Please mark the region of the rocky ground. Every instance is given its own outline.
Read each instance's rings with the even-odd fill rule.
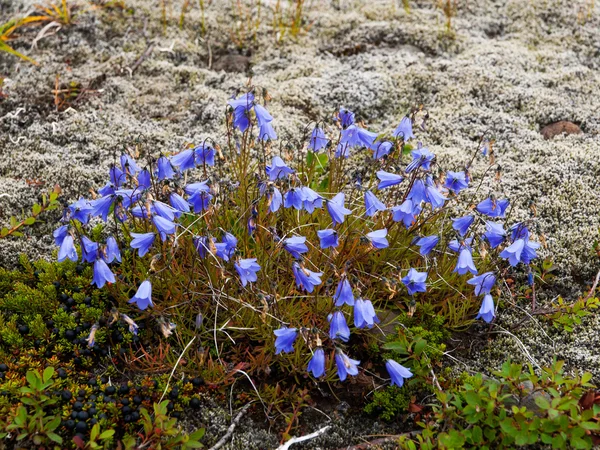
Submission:
[[[227,0],[206,1],[206,34],[201,33],[202,18],[197,4],[186,14],[183,29],[177,27],[182,2],[167,2],[168,26],[162,29],[160,1],[126,0],[127,11],[82,7],[72,27],[51,28],[40,38],[40,27],[23,32],[11,45],[39,62],[38,67],[0,52],[0,75],[5,77],[0,109],[0,223],[34,203],[40,193],[57,183],[63,188],[63,200],[71,201],[104,183],[108,166],[125,146],[138,140],[154,154],[180,149],[186,143],[220,135],[226,100],[252,77],[252,84],[268,89],[273,98],[270,108],[280,137],[296,134],[306,123],[328,116],[342,105],[357,112],[373,130],[391,130],[412,106],[422,104],[430,114],[428,129],[418,136],[448,166],[461,167],[477,148],[479,136],[488,131],[496,138],[495,153],[503,169],[502,185],[487,183],[482,189],[513,199],[513,218],[529,218],[531,202],[536,205],[538,232],[544,234],[556,267],[560,290],[572,298],[589,286],[600,265],[592,250],[600,225],[600,95],[600,9],[592,0],[506,0],[457,1],[458,8],[448,31],[445,16],[435,1],[410,1],[410,13],[396,0],[310,1],[305,28],[297,39],[277,36],[271,26],[269,8],[277,2],[264,0],[256,39],[243,15],[253,10],[235,7]],[[599,315],[593,315],[573,334],[554,332],[534,323],[497,338],[493,345],[477,344],[463,363],[472,370],[492,370],[508,353],[516,359],[527,361],[523,347],[537,364],[547,363],[555,353],[576,368],[591,370],[600,377],[600,359],[594,349],[600,344]],[[51,257],[53,246],[50,234],[53,222],[29,228],[24,239],[0,240],[0,265],[13,266],[20,251],[35,257]],[[56,106],[54,90],[57,82],[62,90],[75,81],[87,90],[74,102]],[[4,20],[32,9],[33,0],[0,0],[0,17]],[[562,120],[576,124],[578,133],[551,137],[544,126]],[[503,312],[507,324],[523,316],[518,309]],[[343,438],[321,445],[330,449],[348,443]],[[254,426],[242,425],[250,443]],[[263,438],[271,445],[278,440],[272,436]],[[219,435],[229,424],[224,420]]]

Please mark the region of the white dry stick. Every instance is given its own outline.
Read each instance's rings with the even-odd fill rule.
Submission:
[[[225,435],[213,446],[208,450],[217,450],[227,443],[231,437],[235,428],[243,416],[248,410],[252,403],[247,403],[237,415],[229,427]]]
[[[328,425],[310,434],[304,436],[298,437],[293,437],[284,444],[277,448],[277,450],[288,450],[291,445],[313,439],[319,436],[327,431],[331,427]]]
[[[194,336],[189,342],[184,349],[180,355],[169,377],[167,384],[163,393],[158,403],[162,402],[163,399],[169,387],[170,381],[172,378],[177,367],[187,350],[196,338],[196,336]]]

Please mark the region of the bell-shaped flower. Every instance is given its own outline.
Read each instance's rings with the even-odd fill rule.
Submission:
[[[248,282],[253,282],[257,281],[257,277],[256,273],[261,269],[260,265],[256,261],[258,260],[255,258],[251,258],[247,259],[239,259],[234,265],[234,266],[240,277],[241,282],[244,287],[246,286]]]
[[[55,230],[54,229],[53,235],[56,245],[60,247],[64,239],[68,234],[68,227],[67,225],[63,225]]]
[[[411,268],[408,273],[405,277],[401,279],[402,282],[407,288],[409,295],[413,295],[418,292],[426,292],[426,286],[427,272],[419,272],[413,268]]]
[[[473,222],[475,218],[473,215],[468,215],[466,216],[452,219],[452,228],[458,232],[460,236],[464,236]]]
[[[135,233],[131,233],[132,240],[130,244],[131,248],[138,250],[139,257],[143,257],[146,253],[147,254],[154,242],[155,237],[155,233],[152,232],[148,233]]]
[[[266,167],[266,171],[267,175],[272,182],[278,179],[283,179],[294,173],[294,170],[287,166],[280,156],[274,156],[272,159],[271,165]]]
[[[418,238],[415,242],[415,244],[420,247],[419,253],[423,256],[427,256],[439,242],[439,237],[434,235],[429,236]]]
[[[442,208],[447,198],[442,195],[442,194],[436,186],[427,186],[426,188],[425,201],[431,204],[433,209]]]
[[[257,103],[254,108],[255,113],[257,118],[259,128],[259,132],[258,139],[264,141],[277,139],[277,136],[272,126],[273,118],[263,106]]]
[[[540,247],[540,243],[531,241],[526,239],[521,258],[521,262],[528,265],[531,261],[537,257],[536,250]]]
[[[60,246],[58,254],[58,262],[63,262],[66,258],[74,262],[78,260],[78,256],[77,251],[74,245],[73,237],[68,233],[63,239]]]
[[[82,261],[86,262],[91,263],[95,262],[98,257],[98,253],[99,247],[98,243],[92,241],[86,236],[82,236],[81,241]]]
[[[424,170],[430,170],[430,166],[436,156],[425,147],[420,147],[415,150],[411,151],[413,159],[410,163],[405,170],[406,173],[409,173],[417,169],[421,168]]]
[[[210,193],[210,188],[208,180],[203,181],[195,183],[191,183],[185,186],[184,188],[184,192],[188,195],[193,195],[199,192],[208,193]]]
[[[392,207],[391,210],[393,214],[392,216],[393,220],[397,222],[402,221],[407,229],[414,224],[416,220],[416,216],[421,212],[421,207],[417,204],[415,204],[411,199],[407,199],[400,205]]]
[[[390,359],[391,360],[387,360],[385,365],[388,372],[391,378],[391,385],[395,385],[399,387],[403,387],[404,380],[413,376],[412,372],[407,368],[403,366],[395,361]]]
[[[456,239],[453,240],[448,243],[448,248],[455,252],[459,252],[462,248],[471,246],[473,241],[473,237],[470,237],[460,242]]]
[[[76,220],[85,225],[89,222],[92,212],[94,209],[87,200],[81,197],[79,200],[68,206],[68,209],[70,213],[70,217],[75,220]]]
[[[445,184],[444,182],[444,187],[457,194],[468,187],[468,182],[464,171],[458,172],[448,171],[446,175]]]
[[[389,242],[387,239],[387,234],[388,232],[386,228],[384,229],[376,230],[366,234],[366,237],[374,248],[381,249],[389,247]]]
[[[303,203],[303,207],[308,213],[312,214],[316,208],[322,208],[323,204],[323,197],[307,186],[304,186],[300,188]]]
[[[94,263],[93,268],[93,279],[91,284],[95,284],[98,289],[102,288],[106,283],[113,283],[116,281],[114,275],[110,269],[105,262],[101,259],[97,259]]]
[[[315,378],[319,378],[325,374],[325,355],[324,351],[322,347],[317,347],[314,352],[312,357],[309,362],[307,367],[307,371],[312,373]]]
[[[496,278],[493,272],[487,272],[477,276],[467,281],[468,284],[475,286],[475,295],[489,294],[494,285],[496,281]]]
[[[174,221],[175,217],[179,217],[180,213],[176,209],[171,206],[159,201],[153,201],[152,204],[153,212],[161,217],[170,221]]]
[[[126,182],[127,178],[125,173],[117,166],[113,164],[109,169],[109,178],[110,182],[114,187],[119,188]]]
[[[374,216],[378,211],[385,211],[387,208],[384,203],[379,200],[370,190],[366,190],[364,198],[365,206],[365,214],[370,217]]]
[[[345,275],[337,286],[333,299],[335,302],[335,306],[342,307],[345,303],[352,307],[354,304],[354,297],[350,283]]]
[[[511,226],[509,231],[511,232],[511,239],[514,240],[519,239],[523,239],[528,240],[530,235],[529,229],[527,227],[524,223],[519,222]]]
[[[103,221],[107,222],[106,221],[112,205],[116,198],[116,195],[111,195],[104,197],[100,197],[90,202],[91,208],[92,206],[91,215],[93,217],[97,217],[101,216]]]
[[[337,247],[339,244],[338,239],[338,235],[336,231],[332,229],[326,229],[324,230],[317,230],[317,234],[320,240],[320,248],[324,249],[332,247]]]
[[[358,364],[360,364],[360,361],[349,358],[340,348],[336,348],[336,352],[335,357],[336,364],[340,381],[345,381],[348,375],[354,376],[358,375]]]
[[[371,146],[371,150],[373,150],[373,159],[380,159],[389,154],[393,147],[392,142],[386,141],[383,142],[377,141]]]
[[[288,251],[294,258],[298,259],[302,258],[301,254],[308,252],[308,248],[306,245],[306,237],[298,236],[294,236],[283,240],[282,244],[284,249]]]
[[[377,137],[377,133],[371,132],[367,130],[356,125],[351,125],[342,131],[341,134],[340,144],[350,147],[358,147],[371,148],[374,144],[375,140]]]
[[[502,223],[486,221],[486,231],[483,235],[490,244],[491,248],[495,248],[502,244],[506,240],[507,234],[504,228]]]
[[[354,324],[356,328],[363,328],[367,327],[369,328],[373,327],[375,323],[379,323],[380,322],[376,315],[374,308],[370,300],[366,300],[359,298],[355,300],[354,309]]]
[[[138,187],[141,189],[145,190],[150,188],[151,186],[151,177],[150,172],[146,169],[142,169],[137,176]]]
[[[319,127],[315,127],[312,132],[309,142],[308,148],[314,152],[318,152],[322,149],[327,147],[329,141],[326,136],[323,130]]]
[[[194,148],[195,164],[199,166],[214,166],[215,162],[215,149],[212,147],[203,143],[203,144],[199,145]]]
[[[210,202],[213,198],[212,194],[203,191],[199,191],[191,195],[188,199],[189,203],[191,204],[193,208],[195,213],[200,213],[206,210],[210,207]]]
[[[490,217],[497,218],[505,218],[505,212],[509,204],[509,200],[505,199],[498,200],[491,198],[487,198],[481,202],[476,206],[476,210],[481,213]]]
[[[190,204],[180,195],[174,192],[169,195],[169,202],[172,208],[176,209],[175,217],[180,217],[182,213],[190,213],[191,209],[190,208]]]
[[[116,240],[112,235],[107,238],[104,254],[104,259],[106,263],[111,263],[116,260],[119,264],[122,260],[120,250],[118,244]]]
[[[268,194],[267,195],[268,200],[269,210],[274,213],[279,210],[283,202],[283,197],[279,189],[275,186],[271,186]]]
[[[153,308],[152,295],[152,286],[149,280],[144,280],[140,285],[136,293],[127,303],[135,303],[140,310],[146,310],[149,306]]]
[[[120,157],[121,168],[124,173],[134,176],[142,170],[136,163],[134,159],[130,156],[124,153]]]
[[[166,179],[170,179],[174,177],[175,172],[171,163],[169,159],[161,154],[157,162],[157,170],[156,175],[159,181],[162,181]]]
[[[355,123],[355,114],[351,111],[341,108],[338,114],[338,117],[341,125],[344,129],[351,125]]]
[[[345,342],[349,341],[350,335],[350,331],[343,313],[340,311],[336,311],[332,314],[330,314],[329,319],[330,324],[329,337],[332,339],[339,339]]]
[[[165,218],[158,215],[155,215],[152,220],[162,240],[165,241],[168,235],[175,233],[176,229],[176,224]]]
[[[234,128],[238,128],[241,132],[245,132],[249,125],[249,112],[254,105],[254,95],[250,92],[240,96],[238,99],[233,99],[227,102],[232,108],[234,113],[234,117],[233,124]]]
[[[314,272],[307,269],[303,267],[295,261],[292,266],[292,270],[294,275],[297,287],[301,288],[310,293],[314,292],[314,287],[323,283],[320,277],[324,274],[320,272]]]
[[[294,351],[293,345],[296,339],[297,335],[297,328],[287,328],[285,326],[273,331],[276,337],[275,344],[276,350],[276,354],[280,354],[282,352],[289,353]]]
[[[463,246],[460,251],[457,264],[453,272],[456,272],[461,275],[465,274],[469,272],[473,274],[477,274],[477,270],[475,266],[473,261],[471,248],[467,246]]]
[[[296,188],[291,188],[284,196],[284,208],[290,208],[292,207],[300,211],[303,207],[303,198],[301,190]]]
[[[486,294],[483,299],[479,312],[476,319],[482,318],[486,323],[491,323],[495,316],[495,308],[493,299],[491,294]]]
[[[520,262],[522,253],[525,246],[525,239],[519,239],[514,241],[510,246],[506,248],[500,253],[500,257],[508,260],[511,266],[516,266]]]
[[[345,194],[342,192],[340,192],[330,200],[326,201],[326,206],[329,213],[332,219],[334,226],[340,224],[344,222],[345,216],[351,214],[352,211],[344,207],[345,199]]]
[[[408,117],[404,116],[402,119],[396,129],[394,130],[393,135],[395,137],[401,137],[403,140],[405,142],[415,137],[413,131],[412,120]]]
[[[171,163],[178,168],[179,171],[186,171],[184,170],[192,169],[196,167],[195,157],[195,153],[193,149],[187,149],[171,157]]]

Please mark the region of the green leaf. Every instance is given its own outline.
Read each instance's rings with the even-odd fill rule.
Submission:
[[[33,371],[28,371],[26,374],[26,378],[29,384],[32,388],[37,389],[39,385],[38,380],[39,382],[39,379]]]
[[[22,397],[21,400],[22,403],[28,405],[35,405],[36,403],[37,402],[33,399],[28,397]]]
[[[62,444],[63,440],[59,435],[53,432],[48,432],[47,434],[48,438],[55,442],[59,444]]]
[[[38,65],[38,63],[32,59],[18,52],[11,47],[7,45],[4,41],[0,40],[0,52],[4,51],[15,56],[17,56],[35,65]]]
[[[36,221],[34,217],[29,217],[25,219],[23,223],[28,226],[33,225],[35,222]]]
[[[414,348],[414,352],[416,355],[420,355],[423,352],[427,345],[427,341],[426,340],[421,338],[416,341]]]
[[[110,439],[115,433],[115,430],[110,429],[112,430],[107,430],[100,434],[99,439],[102,440]]]
[[[535,400],[536,405],[540,407],[543,410],[547,410],[551,408],[550,402],[546,399],[544,395],[539,395],[537,396],[536,396],[534,402]]]
[[[40,205],[36,203],[36,204],[33,205],[32,210],[33,215],[36,216],[41,213],[42,209],[41,205]]]
[[[95,441],[100,429],[100,427],[98,423],[96,423],[92,428],[90,434],[90,439],[91,441]]]
[[[51,421],[46,424],[46,429],[49,431],[54,431],[60,425],[61,421],[61,417],[59,416],[55,416]]]
[[[53,367],[51,365],[44,370],[42,380],[43,378],[44,383],[48,382],[51,379],[55,372]]]
[[[4,226],[0,232],[0,237],[4,237],[8,235],[9,231],[9,229],[5,227]]]
[[[195,441],[202,439],[205,433],[205,429],[204,428],[200,428],[202,429],[199,429],[193,433],[189,435],[189,439],[192,440],[197,440]]]

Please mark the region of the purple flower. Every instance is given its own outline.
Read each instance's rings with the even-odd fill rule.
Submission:
[[[367,130],[356,125],[349,125],[346,129],[342,130],[341,134],[340,145],[343,145],[345,147],[363,147],[370,148],[372,147],[377,136],[377,133],[371,132]]]
[[[350,335],[350,331],[343,313],[340,311],[336,311],[329,316],[330,328],[329,332],[329,336],[332,340],[338,338],[345,342],[349,340]]]
[[[294,170],[288,167],[282,159],[282,158],[278,156],[274,156],[272,159],[271,166],[266,166],[266,172],[270,180],[274,181],[278,179],[282,179],[294,173]]]
[[[275,341],[276,355],[282,352],[289,353],[294,351],[293,345],[295,340],[297,336],[297,328],[288,328],[284,326],[277,330],[274,330],[274,333],[277,337]]]
[[[214,166],[215,162],[215,152],[214,148],[203,143],[203,144],[199,145],[194,148],[195,161],[196,165],[201,165]]]
[[[521,255],[525,246],[525,239],[518,239],[500,253],[500,257],[505,258],[503,259],[508,259],[511,266],[515,266],[519,263],[521,259]]]
[[[309,213],[313,213],[315,208],[322,208],[323,204],[323,197],[318,194],[313,190],[306,186],[300,187],[300,190],[304,209]]]
[[[375,323],[379,323],[380,322],[376,315],[374,308],[370,300],[366,300],[359,298],[355,300],[354,311],[354,324],[356,328],[373,327]]]
[[[195,160],[195,154],[193,149],[187,149],[170,158],[173,165],[178,167],[179,171],[182,171],[195,168],[196,165]]]
[[[200,258],[204,259],[208,253],[212,253],[211,248],[214,245],[214,249],[216,249],[216,245],[214,244],[216,240],[215,238],[211,238],[204,236],[194,237],[192,241],[200,257]]]
[[[427,256],[437,244],[438,244],[439,240],[438,236],[433,235],[425,237],[418,238],[415,242],[415,244],[420,247],[420,254],[423,256]]]
[[[326,136],[323,130],[319,127],[315,127],[312,132],[309,143],[308,148],[314,152],[318,152],[322,149],[326,147],[329,141]]]
[[[96,217],[101,216],[103,221],[107,221],[108,214],[110,213],[110,209],[116,197],[115,195],[111,195],[104,197],[100,197],[90,202],[91,208],[92,208],[91,212],[91,216]]]
[[[384,203],[379,200],[369,189],[365,193],[364,199],[365,203],[366,215],[370,217],[374,216],[378,211],[385,211],[387,208]]]
[[[167,235],[174,234],[176,230],[176,224],[165,218],[158,215],[155,215],[152,220],[162,240],[164,241],[167,239]]]
[[[446,175],[444,186],[446,188],[457,194],[462,190],[466,189],[468,186],[468,182],[466,178],[466,175],[464,171],[458,172],[448,171]]]
[[[349,358],[341,349],[337,348],[336,349],[335,359],[338,371],[338,375],[341,382],[346,380],[348,374],[354,376],[358,375],[358,369],[357,365],[360,364],[360,361]]]
[[[175,174],[174,170],[171,163],[167,157],[161,155],[157,162],[157,177],[159,181],[166,179],[172,179]]]
[[[347,209],[344,205],[345,201],[345,195],[342,191],[330,200],[326,201],[326,206],[329,213],[332,219],[334,226],[343,223],[346,215],[351,214],[351,210]]]
[[[235,251],[238,241],[236,237],[232,233],[226,232],[222,238],[222,242],[216,244],[217,251],[216,254],[227,262],[232,257]]]
[[[65,259],[69,259],[74,262],[78,260],[78,255],[76,249],[74,245],[73,237],[68,234],[63,239],[59,249],[58,256],[58,261],[62,263]]]
[[[503,224],[489,221],[486,221],[486,232],[482,235],[489,241],[491,248],[496,248],[504,242],[506,238],[506,232],[503,227]]]
[[[389,154],[393,146],[392,142],[387,141],[381,142],[377,141],[372,145],[371,150],[373,150],[373,158],[375,159],[379,159]]]
[[[172,192],[169,197],[169,202],[172,207],[178,212],[174,214],[176,217],[180,217],[182,213],[190,213],[190,204],[179,194]]]
[[[138,187],[145,190],[151,187],[151,177],[150,172],[146,169],[142,169],[139,173],[137,177],[138,185]]]
[[[464,246],[470,247],[473,241],[473,237],[470,237],[461,242],[460,242],[456,239],[453,240],[449,242],[448,246],[451,250],[455,252],[459,252]]]
[[[402,221],[407,229],[416,222],[416,217],[421,211],[421,207],[417,204],[413,203],[413,200],[407,199],[400,205],[392,207],[391,210],[393,214],[393,220],[397,222]]]
[[[251,258],[247,259],[239,259],[234,265],[234,266],[240,277],[241,282],[244,287],[246,286],[248,282],[253,282],[257,281],[257,277],[256,273],[261,269],[260,265],[256,261],[258,260],[255,258]]]
[[[241,132],[245,132],[249,125],[249,119],[248,114],[250,110],[254,105],[254,95],[250,92],[240,96],[238,99],[233,99],[227,102],[233,108],[234,114],[234,120],[233,122],[234,128],[238,128]]]
[[[153,307],[152,296],[152,286],[149,280],[146,280],[141,283],[136,293],[127,303],[136,303],[136,304],[140,310],[144,310],[148,308],[148,306]]]
[[[418,292],[426,292],[426,284],[427,272],[419,272],[413,268],[411,268],[406,276],[401,279],[402,283],[406,285],[409,295],[413,295]]]
[[[336,247],[339,245],[337,232],[332,229],[326,229],[324,230],[317,230],[317,234],[320,240],[320,248],[324,249],[332,247]]]
[[[448,198],[444,197],[437,187],[433,186],[427,186],[426,189],[425,201],[431,204],[433,209],[440,208],[444,205],[444,203]]]
[[[412,200],[415,205],[420,205],[424,201],[425,201],[427,196],[426,189],[425,185],[422,180],[419,179],[414,182],[412,187],[406,199]]]
[[[453,225],[452,223],[452,228],[457,231],[461,237],[465,235],[473,222],[475,218],[473,215],[468,215],[466,216],[452,219]]]
[[[98,251],[99,247],[98,243],[92,241],[86,236],[82,236],[81,241],[82,261],[86,262],[91,263],[95,262],[98,257]]]
[[[274,213],[280,208],[283,202],[283,198],[281,193],[277,187],[271,185],[270,191],[267,195],[268,200],[269,210]]]
[[[325,355],[324,351],[322,347],[317,347],[315,350],[313,355],[307,366],[307,371],[312,373],[315,378],[320,378],[325,372]]]
[[[460,251],[457,264],[453,272],[457,272],[458,274],[462,275],[470,271],[473,274],[477,274],[477,270],[474,264],[471,251],[471,248],[467,246],[463,246],[463,247]]]
[[[521,255],[521,262],[525,264],[529,264],[531,260],[537,258],[536,250],[540,247],[540,243],[531,241],[526,239],[525,244],[523,251]]]
[[[374,248],[379,249],[387,248],[390,245],[386,237],[387,235],[387,229],[382,229],[380,230],[376,230],[371,232],[366,235],[366,237]]]
[[[302,258],[301,254],[308,252],[308,248],[305,243],[306,241],[306,237],[299,236],[296,236],[285,239],[282,244],[284,249],[288,251],[294,258],[298,259]]]
[[[118,244],[116,240],[112,235],[107,238],[104,259],[106,263],[111,263],[116,260],[119,264],[122,260],[120,250]]]
[[[117,188],[121,187],[126,181],[126,175],[120,168],[115,165],[111,165],[110,169],[109,170],[109,179],[111,184]]]
[[[407,368],[403,366],[395,361],[390,359],[391,360],[387,360],[385,365],[388,372],[391,378],[391,385],[395,385],[399,387],[403,387],[404,380],[413,376],[412,372]]]
[[[410,118],[405,116],[401,121],[393,133],[393,137],[402,137],[405,143],[410,139],[415,137],[413,133],[412,126],[412,122]]]
[[[103,197],[109,196],[115,194],[115,189],[113,184],[109,182],[104,186],[103,187],[98,189],[98,193]]]
[[[159,201],[152,201],[152,208],[155,214],[156,214],[167,220],[172,221],[177,217],[181,215],[176,209],[171,206]]]
[[[93,270],[93,279],[91,284],[95,284],[99,290],[101,288],[107,283],[113,283],[116,281],[114,275],[110,269],[105,262],[101,259],[97,259],[94,263]]]
[[[529,231],[526,225],[522,223],[516,223],[510,227],[511,234],[511,238],[512,240],[521,239],[525,239],[525,240],[529,239],[530,232]]]
[[[88,201],[81,197],[79,200],[68,206],[71,218],[78,221],[84,225],[88,223],[90,219],[93,208]]]
[[[506,199],[496,200],[491,198],[487,198],[478,204],[476,208],[477,211],[490,217],[499,218],[505,218],[505,212],[510,202]]]
[[[263,106],[257,103],[254,108],[258,123],[259,127],[259,140],[273,140],[278,138],[272,126],[273,118]]]
[[[483,299],[478,315],[477,314],[476,319],[482,318],[486,323],[490,323],[494,319],[495,315],[495,309],[493,299],[490,294],[486,294]]]
[[[184,190],[186,194],[191,195],[193,195],[199,192],[210,193],[210,187],[207,180],[204,181],[196,183],[192,183],[185,186]]]
[[[124,153],[120,157],[121,168],[124,173],[134,176],[141,170],[137,165],[134,159],[128,155]]]
[[[303,199],[301,190],[295,188],[291,188],[284,196],[284,207],[287,208],[293,207],[298,210],[301,210],[303,206]]]
[[[64,225],[53,231],[53,236],[55,240],[56,245],[60,247],[61,246],[64,239],[68,234],[68,225]]]
[[[338,114],[339,119],[342,127],[344,129],[353,124],[354,124],[355,120],[355,114],[351,111],[341,108]]]
[[[490,293],[492,288],[495,284],[496,278],[493,272],[486,272],[467,281],[468,284],[475,286],[475,295],[488,294]]]
[[[152,232],[148,233],[133,233],[132,231],[131,236],[133,239],[130,244],[131,248],[138,250],[139,257],[143,257],[146,253],[147,254],[150,248],[153,244],[155,237],[155,233]]]
[[[321,272],[313,272],[303,267],[295,261],[292,266],[292,270],[294,275],[297,287],[300,287],[307,291],[307,292],[312,293],[314,289],[314,286],[320,285],[322,281],[320,277],[323,275]]]
[[[346,276],[344,276],[337,286],[333,299],[335,302],[335,306],[342,307],[345,303],[352,307],[354,304],[354,298],[351,286]]]
[[[427,149],[424,146],[412,151],[411,154],[414,160],[409,164],[405,170],[406,173],[409,173],[421,167],[424,170],[430,170],[430,166],[432,162],[435,157],[436,156]]]
[[[193,208],[195,213],[199,213],[208,209],[210,205],[210,202],[213,197],[211,194],[203,191],[198,191],[192,195],[188,199]]]

